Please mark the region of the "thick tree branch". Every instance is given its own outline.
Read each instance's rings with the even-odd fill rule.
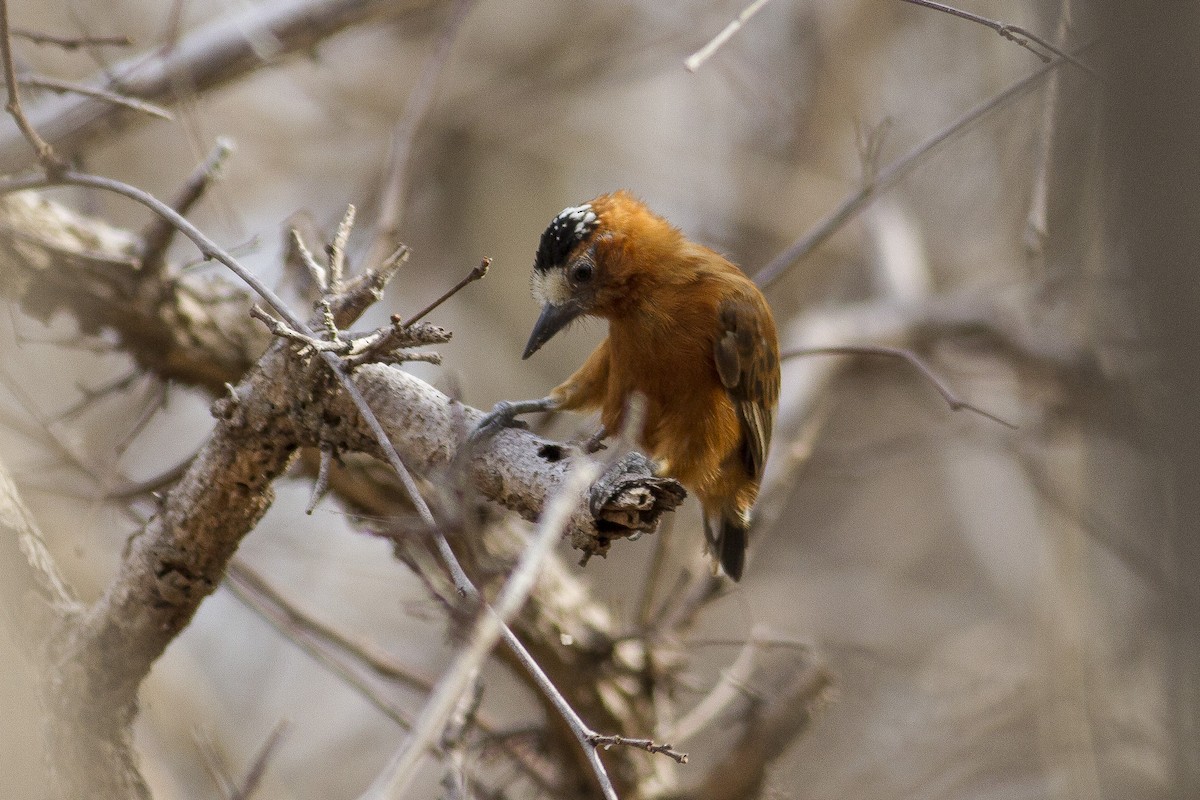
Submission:
[[[287,416],[286,389],[294,368],[285,345],[276,345],[232,395],[218,404],[220,418],[215,430],[147,527],[131,541],[117,576],[100,599],[82,617],[60,627],[51,644],[51,666],[59,686],[50,699],[50,738],[55,744],[57,796],[149,796],[144,784],[120,785],[128,775],[130,725],[136,713],[138,688],[155,660],[190,621],[201,601],[215,590],[236,547],[273,501],[272,481],[284,472],[297,446]]]
[[[210,441],[167,497],[154,522],[134,541],[120,575],[79,626],[64,626],[55,646],[56,672],[66,677],[54,715],[54,738],[74,736],[79,745],[67,758],[62,786],[76,786],[69,776],[101,772],[114,776],[136,775],[127,741],[128,726],[136,711],[136,688],[153,662],[215,586],[233,549],[270,503],[270,481],[283,473],[293,451],[301,445],[332,444],[342,452],[362,450],[379,456],[379,444],[354,405],[339,391],[328,369],[292,355],[296,343],[280,339],[233,395],[216,404],[222,416]],[[152,337],[138,336],[130,321],[161,318],[164,305],[194,306],[186,279],[139,272],[130,236],[79,217],[33,195],[20,193],[0,201],[0,219],[7,219],[9,237],[0,237],[0,291],[43,314],[63,307],[79,317],[102,297],[120,300],[128,313],[101,315],[90,329],[112,328],[145,364],[163,363]],[[357,369],[354,381],[382,421],[389,439],[420,476],[430,480],[463,475],[480,492],[533,518],[566,475],[575,450],[519,429],[504,431],[470,452],[458,452],[467,429],[482,412],[457,406],[425,384],[391,367],[375,365]],[[652,730],[633,684],[611,671],[613,633],[593,610],[582,612],[589,603],[554,559],[535,587],[535,598],[513,624],[552,680],[566,686],[571,701],[595,728],[636,737]],[[678,488],[652,476],[646,463],[627,462],[602,497],[579,498],[572,520],[574,538],[602,554],[612,539],[651,528],[659,515],[682,499]],[[463,545],[486,548],[468,559],[476,567],[487,558],[511,559],[524,547],[521,539],[493,534],[486,540]],[[383,287],[369,275],[350,283],[354,309],[360,312]],[[197,369],[176,374],[206,388],[238,368],[227,362],[225,374]],[[205,361],[206,342],[188,341],[191,365]],[[63,292],[64,283],[87,275],[93,291]],[[140,781],[123,785],[110,781],[111,790],[142,796]],[[244,314],[250,299],[234,291],[227,300]],[[348,325],[353,316],[334,308],[339,325]],[[628,786],[631,766],[615,773]],[[607,670],[586,677],[603,662]]]
[[[249,295],[227,283],[195,276],[179,277],[144,285],[137,258],[138,242],[131,234],[91,218],[86,218],[32,193],[17,193],[0,198],[0,294],[19,304],[30,317],[47,320],[57,312],[69,312],[86,335],[108,330],[117,334],[122,347],[141,367],[167,379],[203,388],[216,397],[226,384],[238,382],[268,345],[270,334],[248,316]]]

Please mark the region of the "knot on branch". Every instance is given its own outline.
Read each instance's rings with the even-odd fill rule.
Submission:
[[[593,555],[606,556],[613,540],[625,538],[635,539],[656,529],[663,514],[677,508],[686,497],[686,490],[674,479],[657,476],[649,459],[641,453],[631,452],[614,463],[589,489],[588,508],[595,521],[594,527],[587,529],[575,528],[571,536],[571,545],[584,553],[584,563]]]

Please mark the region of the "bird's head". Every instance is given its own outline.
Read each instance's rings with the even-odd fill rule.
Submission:
[[[618,191],[563,210],[553,219],[542,234],[535,258],[531,283],[533,296],[543,307],[523,355],[527,359],[557,333],[579,317],[590,315],[611,317],[629,302],[639,265],[659,263],[661,259],[649,257],[658,247],[654,244],[665,238],[672,241],[680,236],[678,232],[629,193]]]

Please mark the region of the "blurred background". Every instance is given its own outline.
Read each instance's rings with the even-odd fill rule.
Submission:
[[[687,642],[689,706],[717,682],[754,626],[817,650],[836,678],[837,699],[776,763],[764,796],[794,798],[1159,798],[1179,790],[1177,752],[1189,748],[1175,719],[1171,641],[1180,622],[1162,610],[1178,583],[1166,535],[1145,509],[1159,494],[1155,462],[1136,433],[1138,326],[1121,297],[1127,278],[1105,258],[1098,75],[1076,64],[1046,74],[963,129],[955,122],[1043,68],[1042,59],[981,25],[896,0],[773,0],[692,73],[683,64],[743,10],[743,1],[405,3],[289,57],[271,60],[272,41],[255,43],[269,65],[210,92],[177,92],[174,122],[143,120],[99,138],[78,154],[87,168],[169,198],[221,135],[237,146],[191,219],[285,293],[295,288],[282,269],[286,227],[300,213],[329,233],[350,202],[359,208],[351,255],[367,256],[395,141],[412,138],[395,230],[414,254],[368,322],[419,310],[488,256],[492,270],[432,315],[454,334],[440,366],[412,365],[413,372],[472,406],[542,396],[580,363],[605,333],[601,324],[580,325],[523,363],[519,356],[537,312],[527,281],[539,233],[561,208],[626,187],[686,232],[755,274],[880,175],[888,183],[767,289],[787,348],[871,344],[912,347],[962,398],[1015,425],[1015,430],[964,409],[954,413],[919,372],[897,359],[811,356],[785,366],[782,408],[746,579],[705,609]],[[214,762],[241,776],[279,724],[284,726],[257,798],[355,797],[382,767],[403,733],[388,719],[224,588],[211,597],[144,684],[136,737],[156,798],[215,797]],[[137,375],[118,391],[95,394],[133,369],[128,355],[80,338],[78,322],[61,315],[44,324],[4,301],[0,452],[66,574],[84,600],[94,599],[112,577],[139,513],[106,497],[117,479],[146,480],[188,459],[211,425],[206,395],[158,385]],[[361,535],[333,502],[306,517],[309,483],[282,481],[274,507],[238,551],[243,560],[310,614],[433,679],[453,655],[441,608],[381,541]],[[39,74],[81,81],[138,54],[153,54],[211,22],[252,14],[285,1],[55,2],[12,4],[13,25],[63,34],[128,34],[133,48],[72,51],[18,42],[19,65]],[[6,677],[0,683],[0,783],[8,796],[36,796],[42,762],[32,664],[0,626]],[[1096,37],[1091,11],[1057,2],[963,0],[969,11],[1033,31],[1073,53]],[[575,571],[624,623],[633,626],[656,537],[645,537]],[[505,725],[526,725],[541,713],[513,678],[497,667],[484,676],[484,709]],[[682,568],[703,569],[698,512],[691,503],[672,520],[662,592]],[[135,232],[149,221],[144,210],[108,196],[58,191],[56,199]],[[703,774],[725,742],[718,730],[689,743],[683,785]],[[577,438],[590,421],[568,415],[544,422],[548,435]],[[957,132],[897,173],[890,167],[951,129]],[[440,771],[431,761],[419,796],[436,796]],[[191,245],[176,243],[172,263],[194,261]],[[393,698],[417,713],[420,692]]]

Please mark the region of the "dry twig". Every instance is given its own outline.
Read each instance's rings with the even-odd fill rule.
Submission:
[[[1031,45],[1030,40],[1055,57],[1066,61],[1082,69],[1095,78],[1099,77],[1096,72],[1073,55],[1061,49],[1042,37],[1020,26],[1000,22],[933,0],[900,0],[915,5],[928,8],[977,23],[989,28],[1002,37],[1030,51],[1044,63],[1049,63],[1053,57],[1038,50]]]
[[[781,360],[818,355],[860,355],[889,357],[902,359],[911,366],[934,387],[946,402],[952,411],[967,410],[998,423],[1012,430],[1016,430],[1017,426],[969,402],[960,399],[932,369],[915,353],[908,349],[883,345],[845,345],[841,346],[817,347],[791,350],[781,354]]]
[[[365,262],[370,266],[396,247],[407,194],[411,157],[416,136],[432,105],[438,79],[449,59],[450,53],[461,29],[476,0],[454,0],[447,23],[441,33],[433,50],[428,57],[393,130],[387,168],[380,192],[378,218],[372,243],[368,249]]]
[[[13,27],[10,31],[13,37],[24,39],[36,45],[53,45],[69,51],[85,47],[102,46],[127,47],[132,45],[133,41],[130,37],[117,35],[109,36],[62,36]]]
[[[136,98],[128,97],[117,92],[80,83],[42,76],[25,75],[17,77],[18,84],[49,91],[59,94],[72,93],[100,99],[113,104],[123,106],[131,110],[168,121],[174,120],[174,114],[159,106]]]
[[[455,707],[468,684],[499,639],[505,638],[511,648],[516,639],[506,625],[528,596],[539,568],[567,524],[580,494],[599,472],[595,465],[580,465],[547,507],[537,534],[493,604],[483,604],[482,612],[466,644],[446,674],[434,688],[408,739],[389,765],[364,794],[362,800],[390,798],[399,800],[414,776],[418,761],[427,748],[435,747]],[[462,592],[477,603],[483,600],[461,569],[455,570],[457,561],[442,536],[438,533],[439,547]],[[602,784],[607,783],[606,797],[616,800],[616,795],[600,762],[596,759],[593,765]],[[574,713],[564,701],[564,708]]]
[[[218,174],[224,162],[233,151],[233,141],[220,136],[206,159],[195,169],[185,182],[170,205],[180,216],[186,216]],[[178,230],[168,219],[157,215],[141,234],[142,247],[141,258],[146,274],[156,274],[163,268],[165,255]]]
[[[407,321],[403,323],[404,327],[409,327],[422,319],[472,282],[479,280],[486,276],[492,260],[485,257],[478,266],[474,268],[461,280],[454,286]]]
[[[7,0],[0,0],[0,58],[3,62],[7,92],[6,110],[16,123],[27,142],[33,147],[39,164],[49,173],[55,173],[66,168],[66,164],[56,154],[50,144],[46,142],[30,122],[22,108],[12,48],[12,38],[9,25]]]
[[[206,25],[188,33],[167,51],[133,56],[86,83],[104,86],[112,74],[122,95],[162,105],[173,102],[182,86],[198,94],[235,80],[263,67],[264,59],[258,43],[271,41],[275,47],[271,55],[275,62],[290,55],[310,53],[319,42],[347,28],[402,9],[395,0],[290,0],[290,2],[246,5],[240,13],[219,15]],[[65,153],[78,152],[101,137],[110,137],[141,116],[94,97],[64,97],[29,109],[29,122],[47,142]],[[14,174],[31,166],[29,152],[22,132],[0,128],[0,174]]]
[[[1053,70],[1065,63],[1064,59],[1056,59],[984,102],[976,106],[905,155],[892,162],[870,181],[850,195],[807,233],[777,255],[752,277],[761,288],[766,289],[776,282],[790,266],[824,242],[877,196],[891,187],[908,174],[930,154],[968,129],[992,112],[1005,106],[1031,89]],[[1089,44],[1074,50],[1076,55],[1090,48]]]
[[[745,8],[719,33],[703,47],[685,60],[685,68],[690,72],[695,72],[721,47],[730,39],[756,14],[766,5],[769,0],[755,0]]]

